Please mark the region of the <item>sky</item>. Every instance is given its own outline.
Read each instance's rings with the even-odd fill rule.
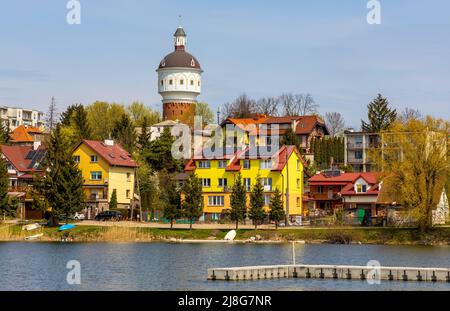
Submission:
[[[33,108],[47,112],[50,99],[54,95],[59,112],[74,103],[88,104],[97,100],[112,101],[127,104],[137,100],[154,109],[161,110],[161,98],[157,91],[157,67],[162,58],[173,50],[173,33],[181,23],[188,36],[187,50],[198,59],[204,71],[202,89],[198,100],[208,102],[214,110],[244,93],[256,99],[267,96],[276,96],[286,92],[311,94],[319,106],[319,114],[335,111],[342,113],[348,127],[358,128],[367,115],[367,105],[379,92],[387,97],[393,107],[400,111],[407,107],[418,109],[424,113],[450,120],[450,0],[381,0],[381,25],[367,24],[368,0],[310,0],[274,1],[238,0],[216,1],[206,0],[172,1],[144,0],[81,0],[81,25],[71,25],[66,22],[68,0],[0,0],[0,105]]]

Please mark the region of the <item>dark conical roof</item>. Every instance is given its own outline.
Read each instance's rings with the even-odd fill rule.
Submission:
[[[174,38],[175,37],[181,36],[186,37],[186,34],[184,30],[181,26],[179,26],[174,34]]]

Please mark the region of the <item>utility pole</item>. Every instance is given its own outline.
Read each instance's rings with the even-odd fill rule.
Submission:
[[[219,126],[220,122],[220,109],[218,106],[217,113],[217,123]]]
[[[286,146],[284,146],[285,150],[286,172],[286,180],[287,178],[286,185],[286,216],[285,225],[288,226],[289,226],[289,174],[288,151],[288,147]]]

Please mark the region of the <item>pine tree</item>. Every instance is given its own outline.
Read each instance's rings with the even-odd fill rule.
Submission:
[[[184,199],[182,203],[183,214],[189,219],[190,227],[192,230],[192,223],[196,220],[202,215],[203,211],[203,205],[204,205],[202,193],[202,185],[200,179],[193,173],[186,181],[183,187]]]
[[[277,230],[278,229],[279,223],[281,220],[285,219],[285,212],[283,206],[282,200],[282,196],[278,188],[276,188],[270,201],[270,207],[269,218],[270,220],[275,222],[275,226]]]
[[[396,110],[389,108],[389,101],[380,94],[378,95],[368,106],[368,122],[362,121],[362,130],[366,132],[378,133],[386,129],[396,120],[397,116]]]
[[[133,152],[135,146],[136,140],[136,135],[134,127],[132,122],[129,116],[124,113],[121,118],[117,121],[115,123],[114,127],[112,131],[112,137],[126,150],[131,153]]]
[[[266,216],[264,209],[264,189],[262,185],[259,176],[257,178],[257,182],[253,185],[252,190],[250,194],[250,200],[249,217],[253,222],[256,230],[258,223],[264,220]]]
[[[173,228],[174,221],[182,216],[181,203],[181,197],[180,192],[177,188],[177,184],[173,177],[167,174],[166,169],[159,173],[161,189],[165,189],[160,193],[160,202],[162,203],[163,211],[163,217],[171,222],[171,228]]]
[[[0,122],[0,144],[6,144],[8,143],[10,138],[9,133],[9,120],[5,122],[1,121]]]
[[[242,181],[241,173],[238,173],[236,180],[233,186],[230,201],[231,208],[230,211],[230,216],[232,221],[235,221],[236,225],[236,229],[237,231],[239,222],[245,219],[247,211],[246,204],[246,191],[245,186]]]
[[[52,215],[58,217],[65,215],[66,219],[73,213],[81,211],[85,206],[84,194],[82,186],[83,180],[81,172],[73,159],[70,147],[65,144],[61,134],[61,125],[57,124],[50,136],[48,145],[46,158],[43,164],[43,170],[46,174],[37,178],[36,189],[47,201],[52,210]]]
[[[113,189],[113,192],[112,192],[109,204],[109,208],[110,210],[114,210],[117,209],[118,204],[117,197],[117,193],[116,189]]]
[[[172,153],[172,146],[174,139],[171,134],[169,129],[167,127],[163,132],[160,137],[155,140],[150,142],[149,147],[142,151],[142,154],[146,162],[150,165],[153,170],[160,171],[166,169],[170,173],[177,172],[182,169],[182,163],[180,160],[173,158]]]
[[[64,126],[71,126],[72,124],[73,116],[76,109],[77,105],[71,105],[67,107],[65,111],[61,113],[60,118],[60,123]]]
[[[92,131],[89,124],[87,117],[87,112],[84,107],[84,106],[80,104],[75,106],[75,110],[72,117],[72,124],[76,130],[78,136],[80,140],[85,139],[91,139],[92,137]]]
[[[148,148],[149,148],[151,136],[149,130],[148,131],[149,124],[149,120],[147,116],[146,115],[143,119],[141,126],[141,132],[138,137],[138,145],[140,150],[144,150]]]

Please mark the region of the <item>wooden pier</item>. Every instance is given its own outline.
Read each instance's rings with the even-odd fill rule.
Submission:
[[[242,281],[285,278],[327,279],[367,280],[409,281],[450,282],[450,268],[433,268],[411,267],[379,267],[335,265],[310,265],[298,264],[296,265],[285,265],[257,266],[226,268],[216,268],[208,269],[208,280]]]

